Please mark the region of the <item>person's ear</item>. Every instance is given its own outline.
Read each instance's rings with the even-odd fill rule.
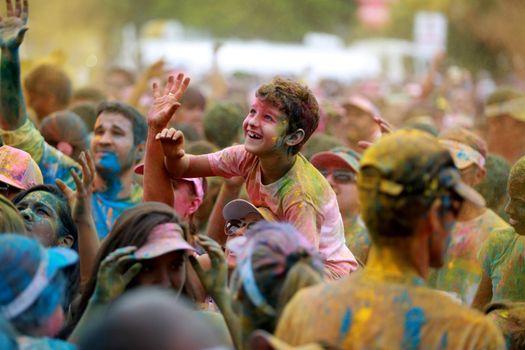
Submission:
[[[193,215],[199,208],[202,203],[202,199],[195,197],[190,203],[190,204],[188,207],[188,213],[189,215]]]
[[[475,185],[477,185],[481,183],[485,178],[487,173],[487,171],[485,167],[481,168],[479,168],[477,169],[475,181],[476,181]]]
[[[428,232],[432,234],[439,231],[443,225],[443,216],[444,218],[443,209],[443,205],[440,199],[436,199],[432,204],[429,211],[427,216]]]
[[[72,156],[73,152],[73,146],[69,143],[62,141],[57,144],[57,149],[66,155],[70,157]]]
[[[140,144],[136,146],[135,153],[135,161],[136,163],[140,163],[143,159],[145,150],[145,144]]]
[[[291,134],[286,135],[285,139],[285,143],[288,147],[292,147],[297,145],[301,143],[304,139],[305,135],[305,133],[303,129],[299,129],[297,130]]]
[[[65,235],[67,236],[60,237],[58,241],[58,246],[61,247],[70,248],[73,246],[74,242],[74,240],[73,236],[69,235]]]

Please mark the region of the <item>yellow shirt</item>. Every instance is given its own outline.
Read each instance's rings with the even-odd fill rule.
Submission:
[[[277,337],[292,345],[300,345],[318,341],[325,341],[332,345],[348,349],[505,349],[504,339],[494,324],[479,312],[466,308],[439,292],[430,289],[424,285],[424,281],[415,273],[370,261],[364,269],[336,282],[306,289],[298,293],[286,307],[276,330]]]

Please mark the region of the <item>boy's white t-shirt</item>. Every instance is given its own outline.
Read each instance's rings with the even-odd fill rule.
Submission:
[[[246,151],[243,145],[236,145],[208,155],[208,159],[214,175],[225,177],[241,176],[245,178],[246,187],[250,200],[256,207],[266,207],[276,216],[278,220],[291,223],[317,248],[325,263],[327,276],[333,279],[339,278],[356,269],[358,265],[356,260],[345,244],[343,223],[338,206],[336,196],[326,179],[302,155],[298,154],[294,165],[284,176],[274,183],[263,185],[261,181],[261,165],[258,157]]]

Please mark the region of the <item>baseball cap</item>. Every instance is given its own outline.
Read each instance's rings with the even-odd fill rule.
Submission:
[[[196,251],[183,237],[183,230],[177,223],[166,223],[156,226],[149,234],[146,243],[139,248],[134,254],[137,259],[151,259],[175,251],[181,250]]]
[[[45,248],[36,240],[16,234],[1,234],[0,239],[0,314],[8,320],[16,317],[28,309],[38,298],[58,271],[75,263],[78,259],[77,253],[70,249],[57,247]]]
[[[0,147],[0,181],[6,183],[11,186],[18,188],[22,190],[26,190],[37,185],[43,184],[43,179],[41,171],[37,164],[27,152],[10,146],[5,145]]]
[[[318,169],[324,166],[337,166],[339,163],[342,168],[350,167],[353,172],[358,173],[360,168],[359,162],[361,158],[360,154],[348,148],[342,147],[337,147],[328,151],[320,152],[312,156],[310,162]]]
[[[485,117],[490,118],[497,117],[501,115],[508,115],[517,120],[525,123],[525,97],[521,97],[519,98],[515,98],[510,100],[493,103],[486,105],[485,110]]]
[[[352,106],[357,108],[375,117],[380,117],[380,113],[376,106],[372,102],[366,98],[360,95],[353,95],[348,98],[341,101],[341,106]]]
[[[466,144],[457,141],[441,139],[439,142],[448,149],[454,161],[454,163],[459,170],[464,169],[473,164],[477,164],[480,168],[484,168],[486,160],[484,156],[479,152],[473,148]]]
[[[181,178],[176,180],[179,181],[185,181],[191,183],[194,189],[196,196],[202,201],[204,198],[207,186],[207,184],[206,179],[201,177],[202,178]],[[136,174],[143,175],[144,173],[144,164],[140,164],[135,167],[134,171]]]
[[[223,216],[226,221],[231,220],[238,219],[236,220],[242,219],[251,213],[255,213],[260,215],[263,220],[270,221],[276,221],[276,219],[272,212],[268,209],[263,207],[258,208],[248,201],[243,199],[237,199],[231,201],[224,206],[223,211]]]
[[[385,136],[372,145],[364,154],[360,164],[362,170],[366,168],[376,168],[379,172],[380,176],[369,176],[363,175],[363,171],[358,175],[358,186],[363,189],[376,189],[380,192],[390,196],[397,197],[420,195],[431,198],[435,197],[444,190],[451,190],[464,199],[479,207],[485,206],[485,202],[482,196],[471,187],[462,182],[459,172],[449,151],[433,136],[422,131],[411,129],[409,130],[399,130]]]

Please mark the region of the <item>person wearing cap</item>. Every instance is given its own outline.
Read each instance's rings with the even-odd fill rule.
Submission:
[[[489,151],[500,155],[506,158],[512,165],[525,154],[525,139],[523,136],[525,133],[525,93],[511,88],[503,87],[493,92],[486,100],[484,113],[487,120],[487,139]]]
[[[133,182],[134,168],[142,159],[147,131],[147,126],[144,116],[127,104],[114,101],[101,103],[97,111],[97,118],[94,129],[94,134],[91,140],[90,149],[94,159],[96,170],[92,200],[92,211],[99,238],[104,238],[120,214],[127,209],[142,201],[142,189]],[[75,188],[75,182],[71,172],[81,173],[81,165],[60,151],[46,143],[40,132],[29,119],[20,81],[20,71],[19,48],[27,31],[28,9],[27,2],[16,2],[14,7],[8,6],[8,15],[2,16],[1,25],[9,24],[11,37],[7,38],[0,37],[0,43],[3,42],[1,75],[0,95],[5,100],[0,105],[0,136],[5,144],[28,152],[39,166],[42,173],[44,184],[54,184],[57,179],[62,180],[68,187]]]
[[[501,335],[494,325],[480,313],[459,304],[448,296],[424,286],[431,267],[437,268],[443,265],[450,233],[463,202],[468,201],[480,206],[484,205],[483,197],[463,182],[450,154],[435,137],[419,130],[399,130],[381,138],[364,153],[358,178],[358,188],[362,215],[373,241],[366,267],[342,280],[303,290],[287,305],[276,331],[276,336],[294,346],[322,340],[342,348],[363,349],[378,348],[401,349],[504,349],[505,345]]]
[[[0,315],[11,323],[18,334],[17,342],[20,349],[74,349],[74,346],[65,342],[51,338],[56,336],[62,325],[64,320],[62,305],[66,287],[66,280],[63,273],[63,269],[75,263],[79,256],[73,251],[66,248],[44,248],[36,240],[13,234],[0,234]]]
[[[191,234],[196,234],[195,227],[193,221],[193,217],[203,202],[206,193],[207,185],[206,179],[201,177],[202,178],[183,178],[175,180],[170,180],[172,191],[172,195],[173,201],[164,204],[172,206],[177,214],[181,217],[191,230]],[[161,198],[156,198],[150,195],[150,194],[147,190],[144,195],[144,201],[158,201],[163,202]],[[144,163],[135,168],[135,173],[142,175],[144,174]]]
[[[19,149],[5,145],[0,147],[0,193],[10,199],[12,199],[21,191],[30,189],[32,187],[43,184],[43,179],[42,174],[38,166],[28,153]]]
[[[68,323],[67,332],[71,332],[82,316],[84,320],[75,333],[79,333],[100,310],[104,308],[128,289],[138,286],[152,285],[172,290],[178,295],[183,295],[195,302],[204,301],[205,295],[188,278],[188,256],[196,251],[186,240],[187,230],[171,207],[161,203],[149,202],[140,204],[133,208],[126,211],[119,217],[107,239],[101,245],[90,280],[87,284],[77,308],[73,312],[74,318]]]
[[[379,110],[372,102],[365,97],[360,95],[354,95],[345,98],[340,102],[342,109],[342,114],[340,117],[340,122],[333,126],[333,134],[347,147],[359,151],[360,149],[358,145],[358,141],[365,141],[372,142],[380,136],[380,130],[374,119],[381,117]]]
[[[432,272],[429,278],[429,285],[433,287],[450,293],[460,298],[465,305],[470,305],[473,300],[482,276],[482,270],[481,261],[485,258],[477,256],[484,241],[497,230],[509,228],[508,224],[489,208],[476,206],[467,201],[462,206],[457,218],[456,224],[450,233],[451,241],[448,248],[445,263],[443,267]],[[462,181],[472,187],[478,185],[486,177],[486,170],[485,166],[487,154],[487,145],[479,136],[468,130],[461,128],[454,128],[442,132],[439,139],[441,144],[449,150],[456,166],[459,170]]]
[[[229,202],[223,209],[223,217],[225,221],[224,232],[226,236],[226,248],[225,252],[229,268],[232,269],[236,266],[236,254],[228,248],[228,242],[235,238],[244,236],[245,233],[258,222],[263,221],[272,222],[276,220],[272,213],[266,208],[258,208],[256,207],[248,201],[243,199],[237,199]]]
[[[316,154],[311,158],[311,162],[325,177],[334,191],[337,197],[338,205],[344,222],[346,244],[350,250],[362,264],[366,263],[367,258],[370,245],[370,239],[366,228],[359,214],[359,203],[357,193],[357,185],[356,181],[359,168],[360,154],[348,148],[338,147],[325,152],[320,152]]]
[[[525,266],[523,262],[525,258],[525,157],[522,157],[512,168],[510,173],[507,190],[509,199],[506,205],[505,210],[509,217],[509,223],[513,227],[497,231],[486,240],[480,250],[480,257],[482,257],[483,276],[473,303],[474,307],[481,309],[490,302],[496,302],[504,300],[513,301],[525,301]]]
[[[260,329],[273,333],[284,308],[287,303],[299,290],[322,282],[324,273],[323,261],[312,245],[290,224],[260,221],[248,230],[244,236],[235,238],[228,242],[228,249],[234,252],[237,258],[237,264],[230,279],[230,286],[227,288],[227,274],[226,259],[219,244],[208,237],[199,234],[199,242],[206,250],[211,257],[212,265],[211,269],[205,270],[194,258],[190,260],[206,289],[217,303],[226,321],[236,348],[244,348],[251,333],[256,330]]]

